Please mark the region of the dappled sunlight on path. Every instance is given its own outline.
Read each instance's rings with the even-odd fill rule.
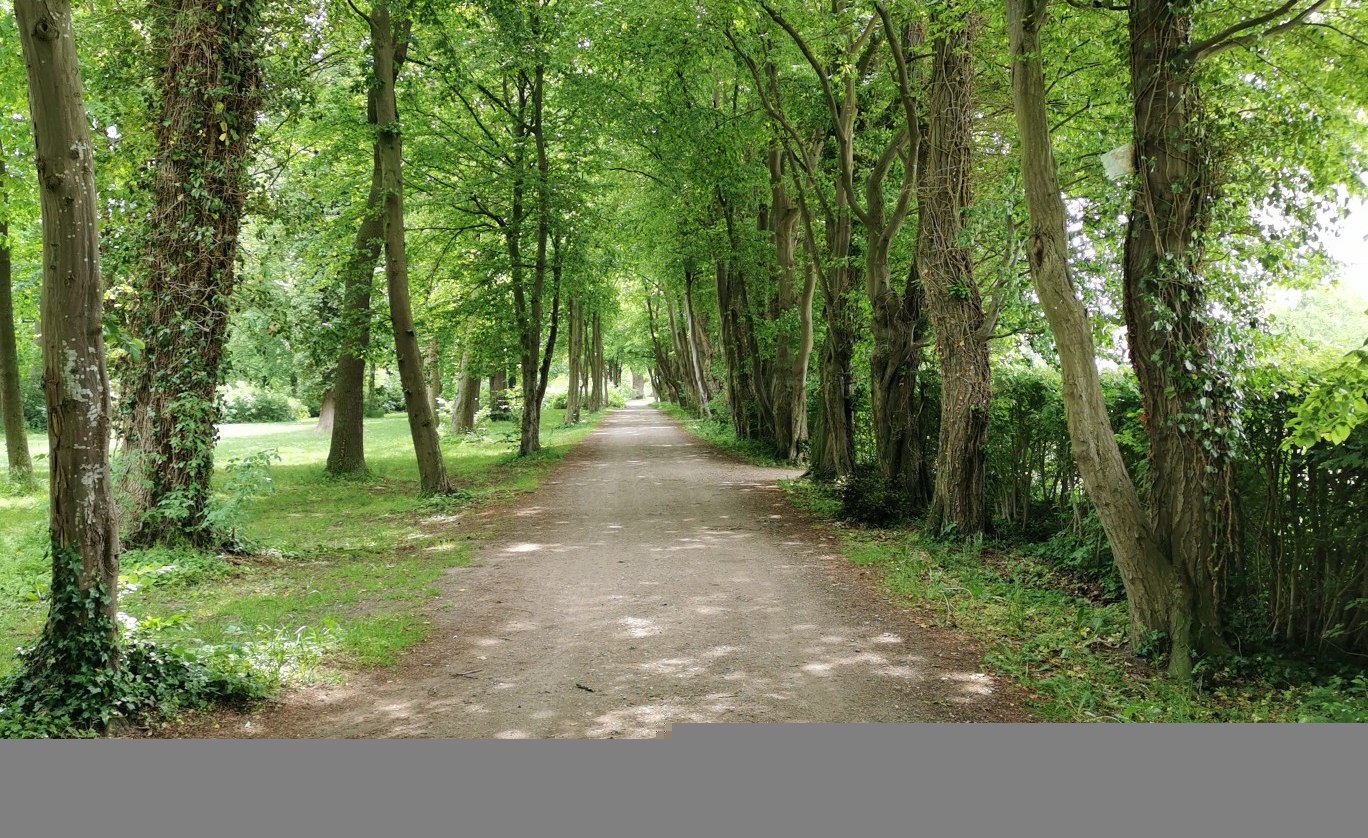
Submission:
[[[501,516],[498,535],[478,552],[473,567],[453,570],[447,596],[434,615],[434,639],[410,653],[397,670],[357,676],[349,686],[299,693],[259,720],[252,730],[269,736],[654,737],[676,722],[891,721],[1019,718],[1021,714],[967,652],[929,639],[835,551],[835,543],[782,501],[775,482],[795,472],[733,463],[654,410],[637,405],[611,415],[538,490]]]

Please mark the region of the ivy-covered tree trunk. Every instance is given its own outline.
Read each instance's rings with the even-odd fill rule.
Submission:
[[[28,657],[28,678],[68,689],[84,689],[94,673],[118,669],[116,610],[119,544],[109,471],[110,407],[102,319],[102,291],[92,150],[73,35],[70,7],[66,0],[16,0],[14,5],[26,65],[43,227],[43,277],[41,307],[45,396],[49,417],[49,536],[52,570],[48,615],[40,645]]]
[[[219,414],[217,395],[231,296],[234,290],[238,237],[248,182],[248,156],[260,98],[258,83],[259,1],[250,0],[176,0],[171,7],[160,84],[161,101],[145,277],[132,316],[132,333],[144,343],[141,361],[131,369],[125,389],[125,436],[131,462],[126,485],[131,502],[130,541],[136,545],[183,542],[210,547],[224,538],[206,522]]]
[[[1068,262],[1067,214],[1059,182],[1049,130],[1045,80],[1041,64],[1040,35],[1048,0],[1006,0],[1006,14],[1012,63],[1012,82],[1028,217],[1028,257],[1032,279],[1060,356],[1063,396],[1072,454],[1087,492],[1096,509],[1128,596],[1132,647],[1141,645],[1154,630],[1179,641],[1171,646],[1170,667],[1182,676],[1187,672],[1190,656],[1182,644],[1192,620],[1189,597],[1182,595],[1181,573],[1152,531],[1113,432],[1099,378],[1091,324],[1071,280]]]
[[[402,147],[395,88],[399,66],[408,37],[409,21],[392,22],[387,0],[379,0],[371,10],[370,27],[377,114],[377,136],[383,181],[383,218],[386,276],[392,326],[402,391],[419,470],[420,490],[425,496],[450,492],[435,421],[427,395],[427,386],[411,307],[404,225],[402,177]]]
[[[821,395],[818,423],[813,432],[810,471],[818,479],[840,479],[853,474],[855,462],[854,443],[854,410],[852,400],[852,359],[856,339],[853,304],[849,297],[856,285],[856,274],[850,267],[852,224],[844,189],[838,185],[835,216],[827,221],[827,261],[822,286],[826,330],[819,360],[819,391]]]
[[[927,95],[926,163],[919,179],[918,269],[925,289],[930,319],[936,331],[942,383],[941,421],[930,520],[934,530],[954,530],[959,536],[971,536],[987,529],[986,449],[991,391],[991,375],[981,296],[973,275],[971,252],[962,239],[965,216],[970,204],[971,164],[973,138],[971,24],[942,34],[934,41],[932,75]]]
[[[463,342],[460,366],[457,377],[457,396],[453,411],[453,431],[457,434],[466,434],[474,430],[475,418],[478,407],[481,379],[474,367],[474,355],[472,342],[468,334]]]
[[[806,386],[809,362],[814,345],[812,311],[817,275],[814,265],[799,266],[797,256],[797,228],[801,214],[787,187],[786,156],[776,147],[772,147],[769,154],[770,200],[766,226],[775,249],[775,292],[769,318],[774,325],[775,351],[768,383],[771,421],[770,437],[774,453],[780,458],[791,462],[797,460],[808,433]]]
[[[1202,248],[1215,191],[1209,145],[1202,132],[1199,90],[1193,76],[1190,0],[1132,0],[1129,17],[1130,57],[1136,184],[1128,219],[1123,266],[1123,300],[1130,356],[1141,389],[1145,427],[1150,441],[1148,479],[1153,529],[1163,551],[1172,557],[1177,570],[1169,611],[1191,616],[1191,628],[1174,625],[1172,617],[1158,612],[1147,617],[1154,625],[1168,625],[1175,650],[1187,636],[1198,653],[1226,653],[1219,613],[1225,559],[1234,520],[1226,429],[1227,385],[1212,354],[1207,295],[1202,270]]]
[[[343,306],[341,344],[333,391],[336,408],[326,469],[334,477],[366,474],[367,469],[364,451],[364,419],[367,406],[363,391],[366,368],[366,357],[370,342],[371,310],[375,268],[380,256],[384,232],[381,211],[383,185],[378,143],[374,144],[371,183],[364,214],[343,272]],[[370,123],[374,124],[375,113],[374,91],[369,98]]]
[[[12,293],[12,267],[8,217],[0,215],[0,424],[5,434],[9,482],[26,486],[32,481],[32,463],[28,446],[22,401]],[[0,144],[0,213],[7,213],[7,196],[2,193],[6,187],[5,148]]]
[[[881,474],[885,482],[897,489],[910,509],[923,510],[931,498],[931,479],[922,420],[923,402],[919,379],[923,349],[928,340],[929,325],[925,311],[923,289],[914,263],[902,294],[898,293],[887,280],[888,263],[885,255],[881,265],[871,263],[867,269],[885,274],[882,280],[875,280],[879,289],[871,301],[873,348],[870,359],[871,377],[871,415]]]

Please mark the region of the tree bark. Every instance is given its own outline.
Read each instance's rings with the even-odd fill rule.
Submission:
[[[12,294],[12,267],[8,214],[0,217],[0,425],[5,433],[9,482],[26,487],[32,480],[32,463],[28,446],[23,410]],[[0,144],[0,212],[8,213],[8,196],[3,194],[6,187],[5,148]]]
[[[154,209],[147,252],[145,289],[132,313],[132,331],[144,344],[141,362],[134,368],[126,390],[126,439],[132,463],[125,486],[132,503],[131,544],[186,542],[205,547],[217,545],[226,535],[213,532],[206,521],[219,415],[217,391],[231,299],[240,226],[248,184],[247,168],[259,101],[259,5],[257,0],[242,0],[226,8],[216,0],[174,0],[171,11],[171,29],[165,36],[156,165],[152,189]]]
[[[591,317],[591,363],[590,367],[591,377],[591,391],[589,401],[589,412],[596,412],[602,410],[605,405],[605,382],[602,341],[601,318],[597,311]]]
[[[480,390],[481,380],[475,368],[474,347],[468,326],[462,335],[459,367],[456,378],[456,397],[452,412],[452,429],[455,434],[468,434],[474,430]]]
[[[1073,286],[1068,265],[1067,217],[1050,138],[1045,83],[1041,64],[1040,33],[1048,0],[1005,0],[1012,65],[1012,84],[1028,215],[1028,258],[1032,279],[1060,356],[1064,401],[1072,454],[1087,492],[1097,511],[1128,596],[1132,648],[1143,642],[1151,631],[1161,631],[1171,639],[1170,668],[1183,675],[1190,666],[1190,654],[1181,642],[1188,637],[1192,616],[1182,576],[1152,530],[1114,436],[1097,370],[1095,347],[1088,315]]]
[[[919,188],[918,269],[925,288],[931,323],[935,326],[942,381],[941,421],[930,520],[932,528],[967,537],[983,532],[989,523],[986,499],[986,446],[991,392],[991,374],[980,292],[974,280],[970,250],[962,243],[965,211],[969,208],[972,143],[972,70],[971,23],[938,36],[934,41],[932,76],[928,92],[927,157]]]
[[[505,394],[508,388],[507,370],[499,369],[490,375],[489,380],[490,406],[490,420],[503,421],[511,418],[511,409]]]
[[[334,380],[334,394],[337,410],[333,425],[326,472],[335,477],[367,474],[364,451],[364,420],[368,404],[374,402],[374,366],[371,367],[370,394],[363,400],[363,383],[370,340],[371,310],[375,268],[380,258],[384,236],[383,207],[383,180],[378,141],[373,146],[371,183],[364,214],[343,273],[343,317],[340,353]],[[375,91],[368,96],[369,122],[373,125],[376,119]]]
[[[319,433],[330,433],[335,425],[336,413],[336,400],[334,388],[330,388],[322,395],[318,419],[314,430]]]
[[[579,384],[582,349],[582,304],[572,297],[567,302],[567,316],[568,344],[567,348],[569,385],[567,390],[566,405],[564,420],[568,425],[580,422],[580,399]]]
[[[41,301],[45,396],[49,419],[49,536],[52,571],[49,610],[40,647],[30,655],[29,678],[47,678],[83,692],[93,670],[118,668],[117,611],[119,543],[109,470],[110,404],[103,337],[97,208],[92,151],[73,36],[70,7],[66,0],[16,0],[14,6],[26,65],[43,227],[43,279]]]
[[[371,10],[370,27],[377,110],[377,133],[384,189],[383,204],[384,247],[388,296],[402,391],[418,464],[421,492],[426,495],[443,494],[450,491],[437,432],[436,420],[427,397],[427,386],[411,307],[404,230],[402,175],[402,151],[395,85],[408,33],[408,21],[400,21],[397,29],[392,22],[387,0],[379,0]]]
[[[1150,440],[1148,477],[1152,526],[1163,550],[1172,556],[1181,580],[1173,599],[1190,601],[1180,607],[1191,611],[1191,641],[1196,652],[1226,654],[1219,613],[1225,562],[1234,520],[1228,445],[1219,432],[1228,425],[1227,382],[1212,354],[1207,295],[1202,272],[1202,244],[1215,194],[1209,143],[1200,125],[1200,93],[1187,52],[1191,42],[1191,1],[1133,0],[1129,12],[1130,58],[1136,187],[1128,216],[1123,267],[1123,302],[1130,356],[1141,390],[1146,432]]]
[[[770,318],[777,325],[775,355],[769,385],[772,448],[776,456],[790,462],[797,461],[807,436],[807,411],[806,386],[808,367],[813,346],[812,304],[816,285],[816,271],[809,265],[803,268],[801,286],[798,278],[797,231],[801,213],[786,186],[785,156],[778,147],[772,146],[769,153],[770,187],[770,202],[767,225],[775,251],[775,276],[776,288]],[[797,323],[796,331],[790,326],[795,314]]]

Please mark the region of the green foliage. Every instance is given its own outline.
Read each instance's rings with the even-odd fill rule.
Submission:
[[[219,387],[221,416],[224,423],[258,423],[300,421],[310,419],[308,409],[299,401],[285,394],[253,387],[241,382]]]
[[[1162,661],[1146,661],[1129,654],[1128,621],[1124,602],[1075,593],[1070,581],[1041,559],[992,544],[944,542],[909,531],[845,530],[841,537],[842,551],[853,563],[878,569],[888,590],[914,607],[917,621],[963,632],[985,646],[985,661],[996,673],[1015,681],[1030,694],[1033,710],[1050,720],[1074,722],[1274,722],[1368,721],[1368,683],[1362,673],[1333,666],[1311,666],[1271,654],[1238,657],[1218,667],[1201,664],[1192,687],[1162,676]],[[838,512],[828,490],[801,479],[780,484],[790,502],[815,514],[831,516]]]
[[[249,505],[260,497],[273,494],[275,489],[271,473],[271,464],[282,459],[276,449],[268,449],[245,456],[230,459],[224,467],[225,477],[219,493],[213,500],[205,516],[205,525],[217,533],[229,544],[241,549],[245,547],[239,536],[239,530],[244,521]]]
[[[1326,372],[1313,386],[1303,402],[1295,408],[1287,425],[1292,434],[1287,443],[1306,449],[1323,440],[1333,445],[1343,444],[1355,430],[1368,419],[1368,341],[1363,346],[1349,355],[1345,360]]]
[[[99,583],[82,590],[68,582],[51,593],[48,624],[62,628],[45,633],[35,646],[19,651],[19,669],[0,684],[0,738],[67,737],[100,734],[116,719],[137,723],[150,721],[181,708],[220,702],[239,702],[266,695],[265,683],[248,670],[235,669],[162,647],[132,633],[116,641],[117,631],[102,614],[110,596]],[[80,555],[68,550],[64,578],[74,580],[81,571]]]
[[[860,464],[854,473],[836,484],[835,490],[840,500],[840,518],[844,520],[874,527],[885,528],[907,520],[910,512],[906,494],[897,487],[888,483],[875,465]]]

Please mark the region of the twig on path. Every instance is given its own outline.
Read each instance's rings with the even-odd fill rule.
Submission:
[[[575,686],[580,689],[592,693],[596,691],[589,687],[584,685],[577,682]]]

